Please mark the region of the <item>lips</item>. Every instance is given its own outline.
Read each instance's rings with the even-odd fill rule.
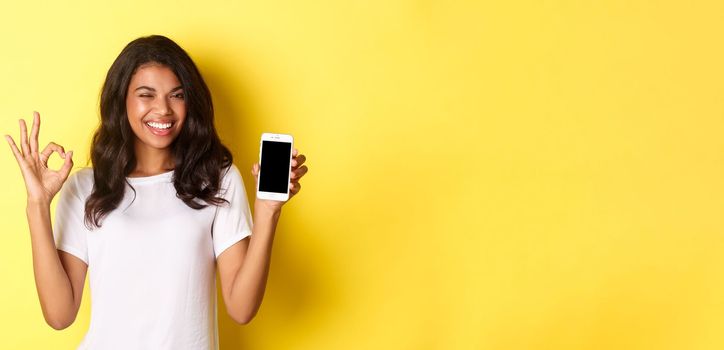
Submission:
[[[174,121],[161,121],[156,120],[144,122],[144,124],[154,135],[161,136],[166,136],[171,133],[171,129],[175,123]]]

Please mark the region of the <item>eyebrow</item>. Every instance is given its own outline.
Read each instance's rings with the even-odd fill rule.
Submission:
[[[146,89],[154,92],[157,91],[153,88],[146,86],[139,86],[141,87],[137,87],[134,91],[136,91],[140,89]],[[179,90],[183,88],[182,86],[178,86],[171,90],[171,92],[173,92]]]

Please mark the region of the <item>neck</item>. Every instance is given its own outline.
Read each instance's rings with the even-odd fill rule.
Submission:
[[[136,142],[134,146],[135,149],[136,163],[135,169],[131,172],[130,176],[150,176],[159,174],[170,171],[174,169],[174,160],[170,148],[159,149],[147,146],[140,142]]]

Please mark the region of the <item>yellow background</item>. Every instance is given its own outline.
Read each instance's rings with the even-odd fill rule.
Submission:
[[[233,152],[253,201],[253,182],[248,170],[257,157],[259,135],[265,131],[292,133],[310,165],[301,193],[285,207],[275,241],[270,279],[260,312],[249,326],[237,326],[220,307],[221,349],[724,349],[724,156],[724,3],[720,1],[418,1],[226,1],[6,2],[0,12],[0,130],[18,138],[17,118],[31,119],[33,109],[42,115],[41,145],[53,140],[75,151],[76,167],[85,165],[91,136],[97,124],[99,91],[107,70],[124,45],[138,36],[163,33],[176,41],[194,58],[212,91],[220,135]],[[90,308],[87,283],[80,315],[71,328],[58,332],[45,325],[35,291],[23,180],[8,147],[0,153],[3,183],[0,309],[0,349],[73,349],[87,330]]]

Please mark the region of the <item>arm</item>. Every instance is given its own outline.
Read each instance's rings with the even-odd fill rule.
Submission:
[[[50,142],[41,153],[38,147],[38,137],[40,125],[40,117],[38,112],[34,112],[33,126],[29,139],[24,119],[20,119],[20,150],[9,135],[5,137],[19,165],[27,190],[27,203],[26,212],[30,230],[35,281],[45,321],[52,327],[59,330],[68,327],[75,319],[80,303],[87,266],[79,259],[64,252],[57,252],[53,236],[50,215],[50,204],[54,196],[60,191],[72,168],[72,150],[66,153],[62,146]],[[65,161],[60,170],[49,170],[47,162],[53,152],[57,152]]]
[[[50,209],[48,204],[29,200],[27,207],[27,216],[30,229],[35,283],[44,318],[51,327],[57,330],[65,329],[74,322],[79,309],[87,268],[86,264],[75,256],[56,249],[52,233],[50,217]]]
[[[243,239],[230,247],[220,254],[217,261],[222,287],[222,292],[228,313],[238,324],[248,324],[258,311],[262,301],[269,272],[272,246],[276,228],[281,212],[282,207],[286,202],[263,200],[257,198],[254,205],[254,213],[251,239]],[[301,187],[299,181],[308,170],[307,166],[301,166],[307,158],[295,149],[293,153],[292,168],[289,200],[300,191]],[[252,172],[258,182],[259,164],[254,164]]]
[[[262,301],[265,290],[270,264],[273,239],[281,211],[268,209],[263,206],[255,205],[252,233],[251,237],[238,242],[223,252],[219,257],[218,262],[222,283],[222,290],[228,314],[239,324],[247,324],[257,313]]]

